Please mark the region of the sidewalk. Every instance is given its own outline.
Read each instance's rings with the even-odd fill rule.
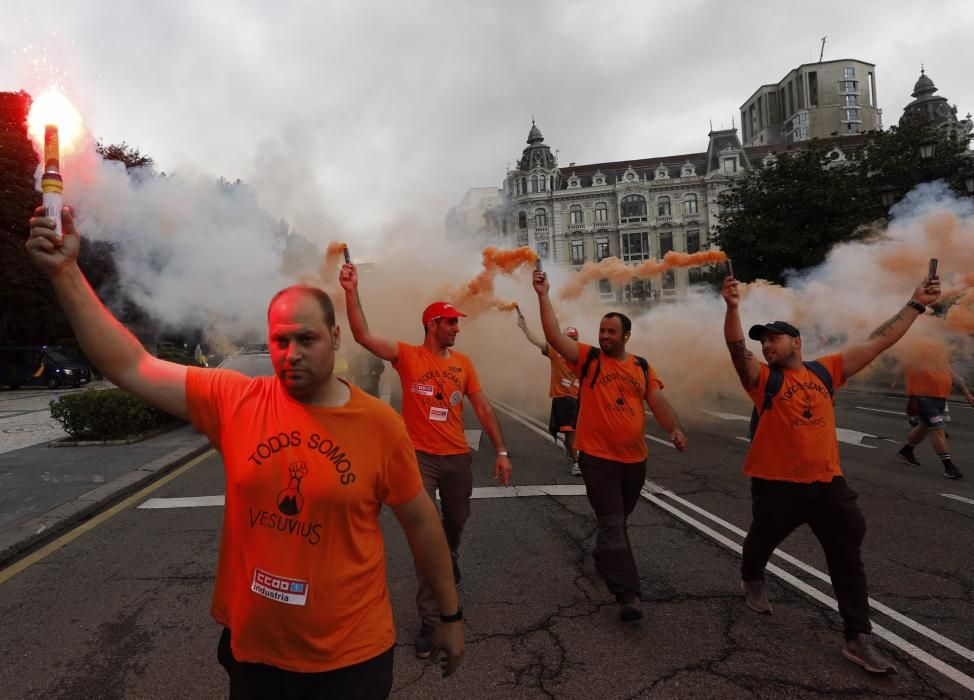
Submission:
[[[209,441],[187,425],[132,445],[65,447],[52,448],[43,443],[0,454],[0,565],[32,546],[47,540],[119,499],[136,491],[208,449]]]

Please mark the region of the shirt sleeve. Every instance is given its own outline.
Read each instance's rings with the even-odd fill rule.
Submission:
[[[391,507],[401,505],[415,498],[423,488],[423,485],[414,448],[406,433],[404,424],[399,424],[393,438],[395,443],[383,465],[380,495],[382,502]]]
[[[649,395],[654,391],[660,390],[664,389],[664,385],[656,373],[652,365],[650,365],[648,369],[648,382],[646,392],[646,398],[648,399]]]
[[[759,379],[757,384],[752,390],[746,390],[756,407],[762,408],[764,403],[764,394],[767,383],[770,376],[770,367],[765,363],[759,363],[760,367]]]
[[[402,369],[408,369],[412,355],[413,347],[399,340],[396,345],[397,347],[397,358],[392,364],[393,368],[399,371]]]
[[[829,355],[817,359],[818,362],[823,365],[832,377],[833,389],[833,393],[846,383],[842,377],[843,364],[840,352],[835,354]]]
[[[570,366],[573,373],[577,378],[581,378],[581,369],[592,347],[592,346],[579,342],[578,343],[578,350],[579,354],[575,363]]]
[[[467,357],[465,357],[465,363],[468,374],[465,392],[467,396],[480,392],[482,389],[476,370],[471,360]]]
[[[228,370],[188,367],[186,379],[186,399],[191,422],[198,431],[206,436],[217,450],[221,450],[221,436],[224,415],[242,394],[253,380],[237,372]]]

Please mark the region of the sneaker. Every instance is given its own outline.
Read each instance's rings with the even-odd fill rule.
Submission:
[[[914,466],[920,466],[919,462],[915,457],[913,448],[908,445],[904,445],[897,453],[904,461]]]
[[[571,471],[571,476],[577,477],[581,475],[581,471],[579,466],[577,462],[572,462]]]
[[[861,633],[855,639],[847,641],[842,653],[849,660],[872,673],[881,674],[889,674],[898,673],[895,665],[886,658],[875,646],[872,640],[872,635]]]
[[[425,659],[429,657],[431,653],[434,627],[424,622],[421,625],[418,635],[415,640],[414,645],[415,653],[418,658]]]
[[[962,473],[952,464],[945,466],[943,477],[950,479],[959,479],[963,478]]]
[[[741,588],[745,595],[745,601],[747,606],[753,611],[764,614],[773,614],[773,609],[767,597],[766,583],[760,579],[753,581],[741,581]]]
[[[643,615],[639,596],[631,591],[618,596],[620,619],[625,622],[632,622],[641,619]]]

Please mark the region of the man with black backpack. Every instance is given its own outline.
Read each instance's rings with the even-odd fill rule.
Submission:
[[[575,444],[587,495],[598,520],[594,556],[597,569],[618,602],[620,618],[627,622],[641,619],[640,580],[627,533],[627,520],[639,499],[646,477],[647,446],[645,437],[646,421],[644,402],[648,404],[660,426],[669,433],[674,446],[681,451],[686,449],[687,439],[675,412],[663,394],[663,384],[644,358],[627,353],[626,346],[631,334],[631,320],[623,314],[611,311],[600,320],[598,348],[581,343],[562,333],[548,294],[549,284],[544,272],[534,272],[533,285],[539,297],[541,319],[547,343],[565,359],[580,382]]]
[[[860,552],[867,525],[856,503],[857,494],[847,485],[840,469],[833,392],[900,339],[924,309],[941,295],[938,279],[925,279],[901,310],[873,331],[868,339],[811,362],[802,361],[802,340],[799,330],[787,322],[778,321],[752,326],[747,336],[760,342],[767,364],[759,362],[746,347],[739,311],[740,297],[737,279],[728,276],[721,291],[727,307],[723,332],[738,376],[756,408],[751,423],[752,440],[743,471],[751,478],[752,523],[743,545],[742,586],[747,606],[758,613],[771,614],[764,578],[765,565],[775,548],[795,529],[806,522],[823,547],[844,628],[846,644],[842,651],[846,658],[873,673],[894,673],[896,667],[877,650],[872,641],[866,580]]]

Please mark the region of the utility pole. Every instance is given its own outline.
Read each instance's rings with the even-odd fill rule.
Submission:
[[[819,62],[820,63],[822,62],[824,54],[824,49],[827,37],[828,36],[823,36],[821,40],[821,46]]]

